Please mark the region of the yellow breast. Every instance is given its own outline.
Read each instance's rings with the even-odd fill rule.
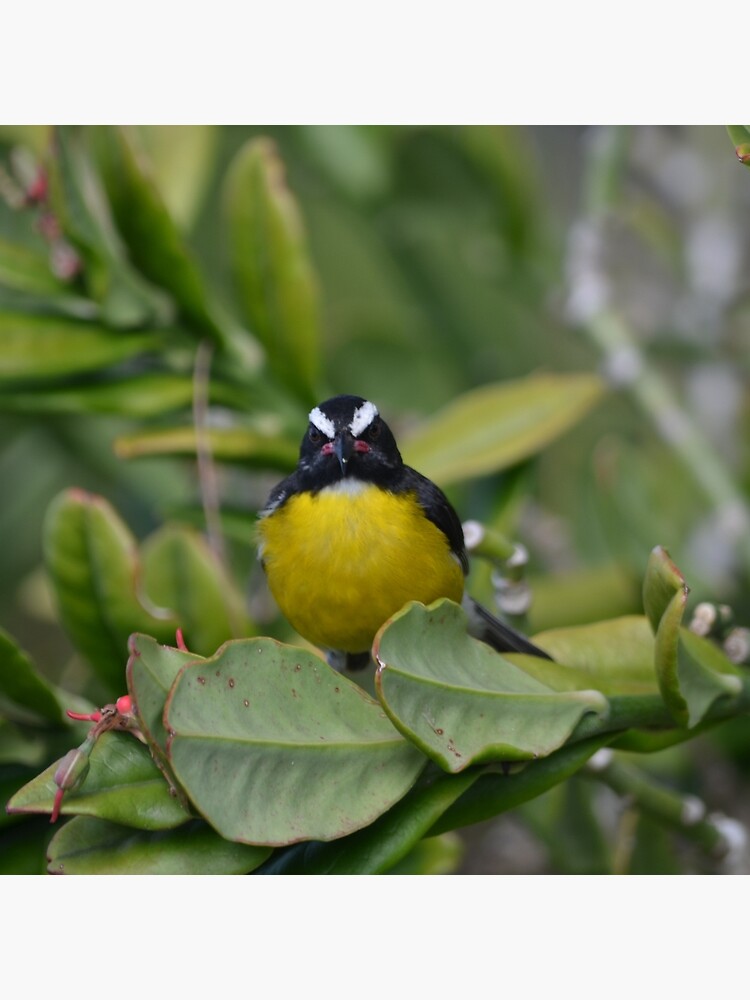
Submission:
[[[463,573],[442,531],[426,518],[413,494],[391,494],[375,486],[351,479],[313,494],[305,493],[295,495],[259,523],[261,549],[270,589],[285,616],[301,635],[317,646],[354,653],[368,650],[379,627],[408,601],[431,602],[444,596],[460,602],[463,591]]]

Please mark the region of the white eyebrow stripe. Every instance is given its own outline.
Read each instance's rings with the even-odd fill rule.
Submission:
[[[355,410],[353,418],[349,425],[349,429],[354,437],[358,437],[373,421],[378,415],[378,409],[371,401],[365,401],[362,405]]]
[[[315,407],[309,414],[309,419],[313,426],[326,435],[330,439],[335,438],[335,426],[332,420],[321,411],[319,407]]]

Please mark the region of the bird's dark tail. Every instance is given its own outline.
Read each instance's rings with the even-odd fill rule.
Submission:
[[[527,654],[551,660],[551,656],[535,645],[526,637],[501,621],[480,604],[470,597],[465,597],[463,603],[469,619],[469,626],[471,634],[490,645],[499,652],[515,652]]]

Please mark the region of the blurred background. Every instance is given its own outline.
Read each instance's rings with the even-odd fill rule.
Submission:
[[[246,429],[273,442],[270,457],[220,463],[218,493],[234,581],[254,620],[284,636],[263,595],[252,547],[252,516],[290,463],[314,394],[354,393],[371,398],[405,441],[431,416],[471,389],[539,374],[592,373],[602,378],[602,397],[515,462],[443,483],[463,517],[490,521],[528,547],[533,597],[530,631],[641,612],[641,583],[649,553],[656,544],[666,546],[692,586],[691,599],[725,602],[741,624],[750,623],[747,581],[750,568],[748,414],[750,173],[738,161],[726,127],[390,127],[386,126],[146,127],[134,130],[155,186],[211,301],[193,306],[135,250],[127,199],[117,202],[117,178],[105,185],[120,236],[98,222],[96,196],[87,188],[86,135],[35,127],[0,127],[0,314],[94,321],[121,337],[162,328],[171,338],[162,349],[107,356],[108,372],[124,379],[172,372],[190,382],[200,329],[217,330],[218,352],[239,330],[248,374],[245,403],[241,370],[211,413],[214,427],[231,426],[231,410],[246,408]],[[174,411],[189,424],[190,396],[174,407],[148,406],[135,381],[123,397],[94,395],[106,364],[43,363],[44,340],[34,341],[35,362],[18,347],[18,327],[0,322],[0,622],[51,679],[74,689],[83,669],[58,621],[42,566],[45,513],[57,493],[73,485],[107,497],[139,541],[168,521],[201,525],[199,480],[193,455],[152,435],[175,427]],[[673,833],[631,816],[614,793],[581,776],[509,815],[456,836],[452,869],[468,872],[715,871],[718,864]],[[243,237],[236,232],[238,157],[260,136],[272,187],[285,184],[296,204],[300,260],[314,330],[278,355],[269,381],[259,360],[262,323],[237,272]],[[750,820],[746,791],[750,744],[745,723],[738,721],[645,761],[661,779],[696,793],[713,810]],[[69,214],[48,210],[57,196],[40,167],[56,148]],[[283,359],[311,375],[299,385]],[[176,317],[163,289],[179,300]]]

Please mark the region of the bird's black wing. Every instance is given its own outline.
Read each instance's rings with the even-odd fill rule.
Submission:
[[[460,561],[465,574],[469,572],[469,562],[465,547],[462,524],[456,512],[443,492],[430,480],[408,466],[404,466],[402,478],[403,489],[414,492],[428,519],[443,531],[449,542],[451,549]],[[549,655],[516,630],[507,625],[472,598],[465,594],[464,603],[469,619],[470,629],[473,634],[500,652],[518,652],[550,659]]]
[[[503,622],[471,597],[465,594],[463,604],[468,615],[470,633],[489,645],[499,652],[517,652],[535,656],[550,660],[554,658],[534,644],[525,636]]]
[[[437,526],[447,537],[451,550],[460,561],[464,574],[468,574],[469,564],[466,552],[462,525],[457,513],[443,492],[430,480],[408,466],[404,466],[400,477],[399,490],[414,492],[427,518]]]
[[[277,484],[271,491],[265,505],[258,513],[258,517],[262,518],[271,514],[280,507],[290,496],[299,491],[297,470]]]

